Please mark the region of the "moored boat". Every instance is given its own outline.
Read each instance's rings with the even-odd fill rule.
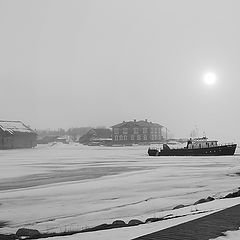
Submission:
[[[224,144],[218,145],[218,141],[212,140],[208,140],[208,138],[204,137],[203,138],[189,139],[186,147],[178,148],[170,148],[167,144],[163,144],[163,148],[161,149],[153,148],[149,148],[148,151],[149,156],[213,156],[230,155],[234,155],[237,146],[238,145],[234,143],[228,144]]]

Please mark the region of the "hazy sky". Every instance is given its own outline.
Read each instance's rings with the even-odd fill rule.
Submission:
[[[114,125],[124,120],[148,119],[166,126],[177,136],[189,136],[190,132],[197,124],[200,134],[204,131],[211,137],[223,137],[231,140],[240,139],[240,115],[239,111],[240,95],[240,0],[104,0],[0,0],[0,99],[1,119],[21,120],[35,128],[66,128],[80,126]],[[203,83],[203,75],[210,71],[215,73],[217,77],[216,84],[209,86]]]

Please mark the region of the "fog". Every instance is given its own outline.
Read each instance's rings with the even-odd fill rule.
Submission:
[[[240,140],[240,116],[238,108],[239,98],[239,67],[240,57],[239,10],[240,4],[238,0],[225,1],[221,0],[201,1],[181,0],[162,1],[124,0],[118,1],[104,0],[100,1],[94,0],[89,1],[38,0],[34,1],[0,0],[0,72],[1,90],[0,98],[1,118],[8,120],[21,120],[33,128],[66,128],[80,126],[94,126],[103,125],[109,127],[124,120],[145,119],[164,125],[177,137],[186,137],[196,125],[201,135],[204,130],[209,137],[231,140]],[[216,84],[209,86],[203,83],[203,75],[210,71],[215,73],[217,77]]]

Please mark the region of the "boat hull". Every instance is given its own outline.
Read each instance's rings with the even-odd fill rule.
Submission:
[[[219,146],[204,148],[190,149],[186,148],[176,149],[165,149],[158,151],[160,150],[154,149],[150,149],[149,147],[148,152],[149,156],[215,156],[230,155],[234,155],[237,145],[238,144],[230,144],[228,145]]]

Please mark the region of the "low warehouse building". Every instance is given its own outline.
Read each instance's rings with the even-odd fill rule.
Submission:
[[[5,149],[26,148],[31,148],[36,146],[37,144],[37,136],[36,132],[29,127],[25,125],[20,121],[4,121],[0,120],[0,149]]]

